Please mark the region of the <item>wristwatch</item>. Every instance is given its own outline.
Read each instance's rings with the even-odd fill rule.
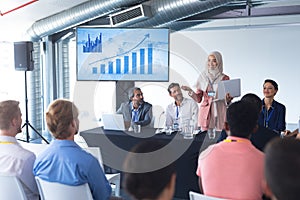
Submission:
[[[188,94],[190,96],[194,95],[193,94],[193,91],[189,91]]]

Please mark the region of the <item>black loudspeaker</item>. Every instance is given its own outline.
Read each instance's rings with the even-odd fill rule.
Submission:
[[[32,71],[34,68],[34,63],[32,55],[33,49],[33,43],[28,41],[23,41],[21,42],[14,42],[14,56],[15,66],[15,70],[20,71]]]

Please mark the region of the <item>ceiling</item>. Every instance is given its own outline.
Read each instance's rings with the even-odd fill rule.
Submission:
[[[8,41],[27,40],[26,32],[35,22],[63,12],[71,10],[76,6],[94,1],[102,2],[99,0],[20,0],[0,0],[0,12],[1,10],[0,23],[1,28],[0,35],[0,41]],[[232,19],[249,17],[274,16],[300,15],[300,0],[234,0],[230,3],[217,7],[213,9],[209,9],[193,15],[188,15],[179,17],[171,23],[164,22],[165,26],[170,26],[174,30],[179,30],[196,25],[198,27],[215,20],[233,18]],[[108,14],[89,21],[83,21],[82,24],[101,25],[109,26]],[[149,4],[163,2],[168,3],[168,0],[154,0],[146,1],[141,0],[136,2]],[[126,2],[130,0],[123,1],[124,6],[121,8],[115,8],[110,12],[116,12],[133,6],[132,3],[126,6]],[[178,3],[194,2],[198,0],[170,0],[170,1]],[[172,6],[168,5],[171,10],[171,12],[167,13],[168,17],[172,14]],[[208,2],[213,0],[205,0],[202,2]],[[108,1],[110,0],[103,0],[103,3]],[[174,12],[176,12],[176,7],[174,7]],[[163,25],[162,23],[155,26]]]

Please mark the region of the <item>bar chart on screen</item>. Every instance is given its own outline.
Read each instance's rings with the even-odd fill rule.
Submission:
[[[149,81],[168,81],[169,73],[169,34],[168,29],[114,29],[85,29],[84,30],[78,29],[77,33],[77,80],[126,80]]]

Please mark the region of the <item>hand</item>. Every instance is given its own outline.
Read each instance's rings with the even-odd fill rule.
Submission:
[[[190,87],[186,86],[181,86],[181,89],[185,91],[192,92],[193,91]]]
[[[227,104],[231,102],[233,98],[229,93],[226,93],[226,98],[225,96]]]

